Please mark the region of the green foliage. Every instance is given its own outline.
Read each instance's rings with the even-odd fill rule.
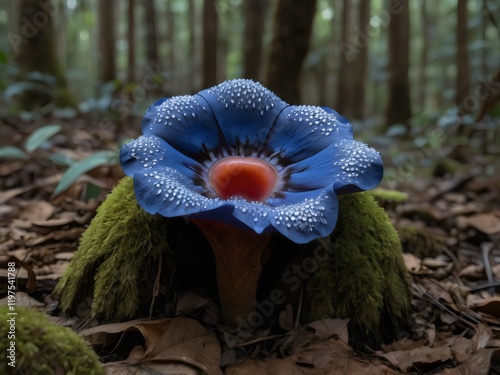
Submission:
[[[169,248],[167,241],[168,220],[162,217],[150,215],[138,206],[134,195],[132,178],[126,177],[116,186],[99,208],[95,217],[86,231],[82,236],[79,248],[66,271],[53,292],[61,295],[61,306],[64,312],[75,312],[86,296],[93,295],[91,315],[99,319],[117,321],[135,317],[138,311],[140,300],[145,301],[152,296],[152,289],[161,257],[168,258]],[[168,274],[168,264],[162,271]]]
[[[410,314],[410,300],[409,291],[406,281],[407,273],[402,257],[402,248],[398,235],[385,211],[379,207],[372,196],[367,192],[343,195],[339,197],[339,215],[336,229],[328,239],[320,240],[325,248],[330,249],[331,253],[327,261],[319,262],[319,267],[308,282],[306,287],[308,302],[309,320],[314,320],[332,317],[343,318],[351,318],[351,329],[356,341],[375,344],[387,338],[394,338],[396,334],[408,325]]]
[[[13,146],[3,146],[5,147],[0,147],[0,159],[4,158],[7,159],[28,159],[28,155],[21,149],[17,147]]]
[[[80,176],[89,171],[98,167],[117,164],[118,162],[118,154],[114,151],[108,151],[106,150],[97,152],[82,160],[71,165],[69,169],[64,174],[52,195],[53,198],[58,195],[70,187]]]
[[[109,115],[110,108],[115,96],[121,87],[121,83],[117,80],[114,80],[107,82],[99,87],[97,95],[94,97],[89,98],[79,103],[80,110],[84,113],[101,114],[101,115],[105,114]]]
[[[5,374],[34,374],[41,375],[70,374],[104,375],[104,369],[97,356],[78,334],[69,328],[59,326],[49,321],[48,317],[43,313],[20,307],[16,307],[17,315],[8,315],[9,307],[3,304],[0,308],[1,319],[0,324],[0,349],[2,354],[0,358],[0,366]],[[13,341],[15,348],[15,368],[8,366],[10,359],[8,358],[10,346]],[[9,339],[10,327],[9,318],[15,318],[15,338]]]
[[[0,159],[15,159],[24,160],[26,163],[31,162],[36,162],[40,160],[48,160],[53,163],[63,166],[70,166],[63,175],[52,195],[53,198],[65,191],[83,174],[98,167],[116,165],[118,162],[118,153],[114,151],[105,150],[97,152],[77,162],[75,162],[66,155],[61,153],[51,153],[43,147],[53,136],[62,131],[62,126],[55,124],[50,124],[37,129],[26,138],[23,143],[22,148],[14,146],[6,146],[0,147]]]
[[[29,159],[30,157],[37,156],[33,154],[46,142],[53,136],[61,131],[61,125],[46,125],[36,130],[29,136],[24,140],[23,145],[24,151],[20,148],[13,146],[8,146],[0,147],[0,158]]]
[[[57,78],[52,75],[36,71],[22,72],[16,67],[7,63],[0,62],[0,87],[2,90],[0,94],[0,102],[4,107],[0,113],[4,113],[18,117],[27,120],[38,118],[51,114],[57,117],[74,118],[77,114],[74,104],[70,98],[61,98],[67,93],[61,92]],[[47,103],[38,105],[32,108],[25,108],[20,103],[20,98],[32,96],[36,95],[47,98]]]
[[[24,146],[27,152],[30,153],[34,151],[50,138],[54,135],[60,132],[62,128],[60,125],[47,125],[43,127],[36,130],[28,137],[24,143]]]

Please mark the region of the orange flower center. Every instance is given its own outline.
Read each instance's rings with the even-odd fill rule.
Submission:
[[[232,197],[239,197],[251,201],[264,201],[271,195],[275,188],[278,181],[278,174],[275,168],[268,163],[260,159],[252,157],[245,157],[231,156],[223,159],[215,163],[211,168],[208,175],[210,184],[218,196],[223,199],[228,199]]]

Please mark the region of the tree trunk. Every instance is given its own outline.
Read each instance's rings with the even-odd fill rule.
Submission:
[[[389,74],[389,93],[388,103],[386,109],[386,121],[387,125],[398,123],[406,123],[411,117],[409,74],[409,7],[408,0],[403,0],[396,2],[389,1],[392,12],[388,30],[389,54],[389,62],[388,66]]]
[[[309,41],[312,30],[313,23],[316,7],[316,0],[279,0],[275,16],[273,35],[267,68],[266,81],[267,87],[273,91],[284,100],[293,104],[300,103],[300,97],[299,82],[301,69],[309,48]]]
[[[154,70],[157,68],[158,62],[157,38],[156,34],[156,30],[155,9],[154,0],[144,0],[146,27],[146,51],[147,63],[150,68]]]
[[[172,0],[166,0],[166,13],[163,19],[164,19],[167,25],[166,30],[166,35],[164,39],[167,45],[167,52],[165,58],[166,71],[170,72],[165,86],[167,95],[169,96],[173,95],[177,92],[178,88],[177,81],[177,53],[176,55],[177,47],[176,30],[175,17],[174,13],[172,9]]]
[[[52,103],[60,107],[76,107],[74,99],[69,91],[63,70],[57,57],[57,50],[53,27],[53,19],[58,11],[57,4],[53,4],[53,8],[47,7],[42,7],[42,2],[35,0],[20,0],[19,34],[9,32],[8,37],[13,47],[15,63],[19,70],[21,80],[25,80],[24,75],[31,72],[39,72],[54,78],[54,84],[47,85],[37,82],[32,83],[37,86],[30,90],[25,90],[19,97],[19,103],[23,109],[31,110]]]
[[[340,64],[338,72],[338,77],[336,101],[335,108],[341,114],[347,117],[351,115],[350,111],[351,107],[351,84],[348,73],[349,67],[353,60],[358,57],[359,50],[351,44],[350,37],[350,32],[352,28],[351,21],[351,11],[350,0],[343,0],[342,17],[342,25],[341,36],[342,40],[340,47],[342,54],[340,57]]]
[[[422,40],[421,55],[418,76],[419,83],[418,100],[420,112],[423,113],[425,109],[426,87],[426,69],[427,65],[429,44],[428,42],[431,37],[429,31],[429,21],[426,6],[426,0],[421,0],[421,32]]]
[[[99,80],[101,84],[116,79],[116,61],[115,38],[115,9],[113,0],[108,0],[106,1],[97,1],[98,44],[98,48],[99,54],[98,58]]]
[[[195,0],[189,0],[189,10],[188,21],[191,26],[189,30],[188,61],[186,67],[187,72],[188,88],[188,92],[195,92],[196,90],[197,75],[198,69],[199,63],[198,65],[197,42],[196,11],[196,7]]]
[[[265,21],[265,16],[268,4],[268,0],[244,0],[243,7],[245,26],[244,24],[243,41],[243,77],[253,79],[258,81],[260,77],[263,49],[263,40]]]
[[[135,7],[135,0],[128,0],[128,4],[127,19],[128,23],[127,36],[128,45],[127,54],[128,65],[127,66],[127,82],[130,83],[136,82],[135,77],[135,19],[134,15]]]
[[[462,110],[465,110],[462,105],[469,94],[470,88],[469,82],[470,76],[470,69],[468,48],[467,11],[467,0],[459,0],[457,3],[457,24],[456,28],[457,36],[456,44],[457,49],[456,62],[457,69],[456,82],[456,104],[462,106]]]
[[[358,17],[358,30],[356,30],[356,37],[353,41],[358,48],[359,49],[358,54],[354,60],[348,76],[352,77],[352,88],[350,91],[350,110],[352,118],[360,120],[364,118],[365,102],[366,91],[365,88],[367,84],[366,80],[366,76],[368,61],[368,56],[369,40],[366,39],[368,34],[365,31],[370,20],[371,0],[362,0],[358,8],[359,12]]]
[[[204,0],[203,19],[203,24],[204,28],[203,39],[203,86],[206,88],[216,85],[218,83],[217,76],[217,55],[218,23],[216,5],[217,0]]]
[[[481,33],[481,37],[484,43],[486,43],[487,39],[488,17],[488,1],[486,0],[482,0],[482,5],[481,9],[482,17]],[[486,76],[487,72],[487,56],[488,58],[487,48],[482,47],[481,60],[481,74]]]

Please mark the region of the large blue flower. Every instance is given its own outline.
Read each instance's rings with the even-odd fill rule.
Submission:
[[[260,84],[250,80],[239,79],[228,81],[190,96],[180,96],[159,100],[148,109],[142,123],[143,136],[122,147],[120,158],[125,173],[134,178],[134,188],[138,202],[143,209],[152,214],[158,213],[166,217],[187,216],[193,219],[208,219],[227,223],[260,233],[276,230],[296,243],[306,243],[316,238],[328,236],[335,227],[338,209],[337,194],[373,189],[381,181],[383,170],[382,160],[378,152],[363,143],[353,140],[352,125],[332,109],[314,106],[293,106],[286,103]]]

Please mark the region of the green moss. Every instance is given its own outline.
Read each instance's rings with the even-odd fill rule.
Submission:
[[[92,296],[91,314],[94,318],[110,321],[116,321],[136,317],[141,303],[146,306],[151,302],[153,286],[157,275],[159,260],[163,260],[163,271],[166,275],[171,271],[170,253],[167,241],[168,219],[155,215],[150,215],[138,206],[134,195],[132,178],[126,177],[117,185],[98,209],[97,214],[82,236],[79,248],[66,271],[55,288],[55,293],[60,294],[62,311],[69,313],[78,313],[85,310],[84,302],[88,296]]]
[[[367,193],[373,196],[377,201],[382,203],[389,202],[401,203],[405,202],[408,198],[408,193],[402,192],[395,190],[390,190],[384,189],[378,188],[380,189],[375,189],[368,192]]]
[[[321,245],[328,250],[329,256],[327,260],[320,262],[318,269],[311,277],[307,284],[306,290],[309,320],[314,320],[331,317],[344,318],[351,318],[351,329],[356,341],[361,341],[375,345],[382,340],[393,339],[395,335],[408,325],[410,310],[410,301],[408,287],[405,281],[407,274],[403,261],[400,240],[386,213],[368,192],[344,195],[339,197],[339,215],[336,229],[328,239],[318,240]]]
[[[104,374],[104,370],[97,356],[78,334],[71,329],[57,325],[49,321],[48,317],[42,313],[34,310],[16,307],[16,316],[7,315],[9,307],[4,305],[0,308],[1,321],[0,319],[0,349],[1,353],[0,362],[5,374],[26,374],[49,375],[61,374],[74,375],[80,374],[93,375]],[[15,369],[7,364],[13,359],[7,357],[10,353],[11,340],[15,347]],[[16,332],[11,331],[11,325],[7,320],[15,316],[15,325],[12,325]],[[8,334],[15,334],[15,338],[9,339]]]
[[[213,256],[207,242],[194,225],[186,224],[183,220],[167,219],[145,213],[136,203],[131,178],[124,178],[99,208],[96,216],[83,236],[78,250],[55,290],[61,295],[61,306],[66,313],[78,312],[80,302],[92,295],[92,314],[95,318],[115,321],[137,317],[141,305],[150,303],[159,260],[163,258],[161,287],[170,291],[170,295],[181,288],[189,289],[194,278],[200,279],[197,286],[206,289],[210,283],[215,283]],[[351,329],[355,341],[369,343],[375,346],[383,339],[389,340],[406,327],[409,315],[409,295],[405,279],[407,275],[401,255],[401,242],[386,213],[368,192],[339,196],[340,207],[337,227],[330,237],[302,245],[294,244],[282,236],[276,241],[273,252],[277,261],[266,264],[267,274],[262,276],[259,284],[270,291],[277,282],[286,295],[298,278],[277,279],[286,274],[286,264],[296,255],[295,264],[302,264],[319,247],[322,251],[324,260],[317,262],[317,268],[306,275],[307,280],[304,309],[307,321],[330,317],[351,318]],[[286,260],[279,257],[285,254]]]

